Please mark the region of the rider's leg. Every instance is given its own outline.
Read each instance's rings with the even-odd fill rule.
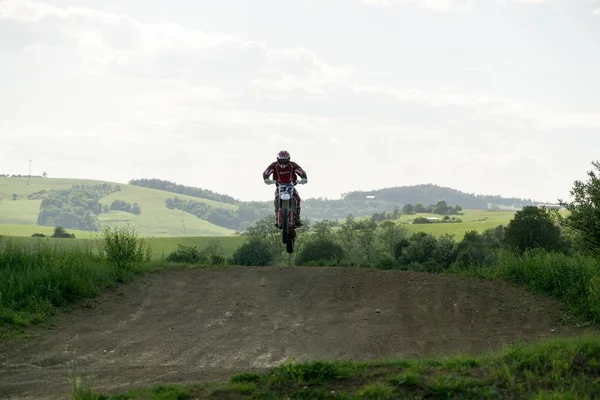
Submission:
[[[301,207],[301,199],[296,189],[294,192],[294,196],[296,203],[296,212],[295,219],[296,223],[295,224],[297,227],[302,226],[302,222],[300,217]]]
[[[275,226],[279,228],[281,227],[278,223],[278,217],[279,205],[278,190],[275,190],[274,209],[275,207]]]

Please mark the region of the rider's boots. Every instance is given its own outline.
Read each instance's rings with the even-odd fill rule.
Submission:
[[[298,227],[302,226],[302,222],[300,216],[301,207],[297,207],[296,209],[295,222],[295,226]]]
[[[277,228],[282,229],[282,227],[278,222],[279,215],[277,210],[275,213],[275,221],[274,226]]]

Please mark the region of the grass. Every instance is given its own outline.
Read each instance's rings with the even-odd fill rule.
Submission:
[[[107,287],[117,282],[122,282],[131,278],[137,273],[153,268],[153,264],[143,263],[145,254],[142,242],[136,241],[134,235],[129,235],[133,242],[123,241],[128,237],[121,232],[113,232],[107,236],[112,237],[117,243],[110,252],[103,252],[96,246],[69,247],[46,241],[41,241],[34,243],[24,243],[4,238],[0,240],[0,328],[19,328],[44,322],[60,308],[82,299],[94,297]],[[109,257],[115,253],[118,257]]]
[[[439,359],[431,359],[361,362],[325,362],[317,361],[305,363],[288,362],[278,367],[262,372],[248,372],[234,375],[228,382],[192,385],[158,385],[150,388],[140,389],[117,395],[103,395],[81,386],[74,386],[73,399],[131,400],[138,399],[331,399],[344,400],[367,399],[508,399],[591,399],[600,397],[600,340],[595,337],[572,339],[556,339],[528,345],[523,344],[478,357],[462,356]]]
[[[7,238],[0,237],[0,336],[11,334],[24,327],[45,322],[61,308],[77,301],[94,297],[106,288],[123,281],[130,280],[138,274],[157,270],[176,265],[165,261],[166,256],[180,244],[196,246],[199,251],[210,246],[215,239],[220,245],[220,255],[226,258],[232,255],[234,251],[246,238],[242,237],[216,238],[166,238],[141,239],[132,227],[110,228],[101,239]],[[158,251],[154,246],[161,244]]]
[[[52,234],[54,230],[54,227],[46,226],[29,225],[9,224],[0,224],[0,236],[23,237],[30,237],[35,233],[42,233],[48,236]],[[76,239],[84,239],[97,238],[101,236],[101,232],[94,232],[69,229],[67,231],[76,235]]]
[[[189,246],[196,246],[199,250],[207,247],[211,241],[218,241],[225,257],[231,256],[236,249],[247,240],[247,237],[241,236],[202,236],[198,237],[145,237],[144,240],[151,248],[151,261],[160,261],[166,258],[171,252],[176,250],[179,244]],[[77,231],[71,230],[66,230],[70,233],[76,233],[76,239],[37,238],[29,237],[9,237],[12,242],[30,246],[34,246],[38,244],[45,244],[62,249],[73,249],[77,251],[82,248],[92,247],[95,248],[102,243],[101,237],[102,233],[98,232],[93,237],[89,238],[89,232],[83,232],[81,239]],[[51,227],[48,233],[52,233],[53,229]]]
[[[166,199],[176,196],[188,200],[203,202],[217,208],[237,209],[235,205],[181,195],[153,189],[145,188],[123,184],[119,184],[122,190],[100,199],[103,204],[110,204],[117,198],[131,203],[136,202],[141,206],[142,214],[138,216],[128,213],[115,211],[100,215],[100,220],[105,226],[112,227],[120,226],[128,223],[135,227],[137,232],[143,236],[170,237],[193,236],[230,236],[234,231],[213,224],[181,211],[168,209],[165,204]],[[33,233],[42,231],[36,226],[41,200],[27,200],[27,195],[45,189],[67,189],[74,185],[93,185],[103,183],[116,183],[90,180],[46,178],[32,178],[28,186],[26,178],[10,178],[0,177],[0,195],[3,199],[0,206],[0,230],[4,235],[19,236],[29,236]],[[12,193],[18,193],[17,201],[12,200]],[[32,226],[34,231],[16,226]]]
[[[535,293],[548,295],[563,301],[569,310],[574,314],[595,322],[600,322],[600,261],[591,257],[581,256],[572,256],[559,253],[551,253],[539,250],[530,250],[521,255],[506,251],[501,251],[495,264],[488,268],[460,271],[451,271],[456,273],[491,278],[499,278],[525,287]]]
[[[421,232],[429,233],[437,237],[447,234],[454,235],[457,239],[461,239],[466,232],[474,230],[481,232],[499,225],[506,226],[515,215],[515,211],[503,211],[473,210],[463,210],[464,215],[459,215],[455,218],[460,218],[464,222],[453,223],[412,224],[411,221],[418,217],[443,217],[431,214],[417,214],[409,216],[402,216],[399,221],[404,226],[412,233]]]

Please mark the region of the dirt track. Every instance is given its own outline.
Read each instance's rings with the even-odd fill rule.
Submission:
[[[100,295],[94,308],[78,308],[59,317],[52,331],[39,332],[32,339],[0,340],[0,398],[68,398],[70,379],[73,374],[91,377],[95,387],[109,392],[126,390],[159,382],[176,382],[226,379],[234,371],[273,366],[291,357],[297,360],[322,359],[349,359],[360,360],[484,351],[523,339],[530,340],[566,333],[552,323],[559,312],[556,303],[532,295],[503,283],[472,279],[366,269],[306,268],[231,268],[222,269],[177,271],[147,277]]]

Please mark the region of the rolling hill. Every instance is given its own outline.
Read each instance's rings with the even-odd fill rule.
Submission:
[[[101,204],[109,205],[116,199],[139,204],[142,211],[140,215],[136,215],[122,211],[103,212],[98,217],[102,226],[112,227],[128,223],[132,225],[141,236],[225,236],[233,234],[233,230],[221,227],[188,213],[166,208],[166,200],[175,196],[171,193],[162,191],[123,184],[120,184],[120,191],[112,193],[100,199]],[[26,178],[18,177],[2,177],[0,181],[0,195],[2,199],[0,206],[0,231],[10,235],[25,228],[11,229],[17,226],[36,226],[42,199],[29,200],[26,196],[43,191],[69,189],[76,185],[83,185],[90,186],[102,184],[118,185],[113,183],[93,180],[42,178],[32,177],[29,186]],[[209,200],[195,198],[183,195],[177,195],[180,199],[196,201],[216,209],[235,210],[237,206]],[[36,227],[35,232],[48,233],[47,227]],[[90,232],[84,232],[82,237],[90,236]],[[17,195],[16,200],[12,200],[13,194]]]
[[[29,236],[34,233],[49,234],[55,224],[65,226],[79,238],[96,237],[98,232],[92,229],[131,224],[141,236],[172,237],[230,236],[256,220],[272,213],[272,202],[243,202],[226,195],[156,179],[143,179],[131,180],[128,185],[95,180],[31,177],[29,184],[27,177],[0,177],[0,235]],[[397,222],[405,224],[410,231],[423,231],[437,235],[451,233],[460,236],[472,229],[481,230],[507,223],[514,215],[515,210],[525,205],[534,204],[531,200],[508,199],[497,196],[480,196],[434,185],[415,185],[368,192],[353,192],[345,195],[343,200],[307,199],[303,200],[303,216],[315,220],[344,220],[350,213],[356,217],[370,217],[375,213],[390,212],[408,203],[434,204],[441,200],[463,207],[465,212],[463,222],[458,224],[427,224],[411,225],[409,220],[415,217],[405,216]],[[96,215],[87,218],[96,221],[83,226],[73,223],[70,227],[51,219],[39,217],[42,199],[49,197],[47,191],[69,190],[75,186],[97,187],[108,184],[111,189],[101,188],[96,193],[100,203],[94,205]],[[141,214],[112,209],[108,209],[116,199],[132,204],[137,203],[141,208]],[[71,214],[72,218],[86,218],[80,209],[79,217]],[[49,226],[37,226],[40,222]]]
[[[464,208],[475,209],[486,209],[490,208],[503,209],[518,209],[528,205],[534,205],[540,203],[530,199],[512,198],[507,198],[497,195],[479,195],[471,193],[467,193],[454,189],[431,184],[417,185],[387,188],[371,191],[358,191],[347,193],[343,196],[346,201],[363,201],[368,196],[372,196],[376,201],[405,204],[409,203],[414,204],[422,203],[426,205],[435,204],[439,201],[444,200],[450,205],[459,205]]]

